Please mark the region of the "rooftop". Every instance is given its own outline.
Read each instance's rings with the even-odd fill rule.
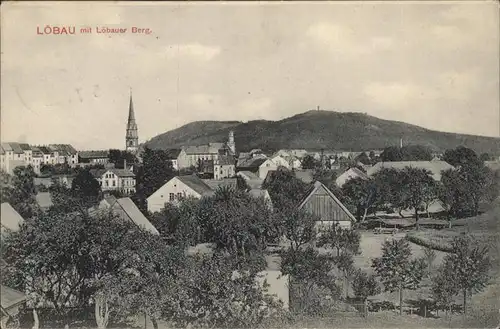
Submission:
[[[429,170],[432,174],[433,179],[440,182],[441,176],[441,172],[445,170],[451,169],[455,168],[453,166],[444,161],[400,161],[398,162],[380,162],[369,168],[368,167],[367,174],[368,176],[372,176],[384,168],[391,168],[401,170],[407,167],[417,168]]]
[[[203,196],[204,195],[209,195],[213,193],[213,191],[209,185],[208,185],[201,179],[195,175],[187,175],[183,176],[177,176],[177,180],[178,179],[199,194]]]

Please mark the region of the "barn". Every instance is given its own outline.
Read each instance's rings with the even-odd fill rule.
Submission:
[[[325,185],[318,181],[317,181],[299,205],[299,209],[303,209],[321,219],[317,222],[316,227],[323,226],[328,226],[337,224],[343,228],[351,228],[352,224],[357,220],[352,214],[333,193]]]

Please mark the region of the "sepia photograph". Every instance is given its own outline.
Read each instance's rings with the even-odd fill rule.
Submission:
[[[457,328],[500,329],[500,4],[494,1],[3,1],[0,6],[1,42],[0,154],[1,230],[0,259],[1,329],[170,329]]]

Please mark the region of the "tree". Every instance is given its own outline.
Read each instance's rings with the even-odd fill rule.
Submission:
[[[335,277],[330,274],[333,267],[327,256],[320,255],[318,251],[311,247],[300,250],[294,250],[290,249],[283,255],[281,263],[281,272],[285,275],[290,275],[290,280],[291,294],[294,296],[289,300],[298,302],[298,310],[313,311],[317,305],[310,305],[315,303],[312,299],[315,287],[326,288],[334,295],[338,295],[339,290],[335,282]]]
[[[454,273],[450,273],[450,267],[448,266],[441,265],[437,273],[432,280],[432,296],[436,304],[439,309],[445,309],[448,314],[449,310],[451,313],[451,307],[454,297],[459,293],[459,289],[454,279],[453,280]]]
[[[251,189],[250,187],[244,178],[239,175],[238,175],[236,176],[235,176],[237,180],[237,188],[242,190],[245,191],[249,191]]]
[[[369,165],[371,164],[371,160],[369,156],[365,153],[367,152],[362,152],[362,153],[358,155],[355,159],[356,163],[359,162],[365,165]]]
[[[462,235],[453,239],[452,244],[453,252],[447,254],[443,261],[443,275],[447,275],[442,279],[453,281],[457,290],[462,292],[463,300],[463,305],[464,315],[466,312],[466,307],[467,295],[473,293],[482,291],[487,284],[489,279],[489,271],[491,267],[491,263],[488,253],[488,248],[483,246],[480,242],[475,240],[468,236]]]
[[[279,236],[283,235],[290,243],[290,248],[292,252],[296,252],[300,250],[302,246],[311,243],[316,237],[315,225],[317,218],[313,215],[305,211],[305,210],[290,206],[289,210],[276,213],[277,221],[277,226],[279,230]]]
[[[461,217],[469,215],[477,215],[479,211],[479,204],[490,191],[487,187],[492,184],[491,178],[488,180],[491,174],[487,167],[478,162],[463,165],[456,169],[452,169],[443,171],[441,181],[443,185],[440,195],[440,199],[450,203],[450,212],[457,217]]]
[[[411,259],[412,255],[409,243],[406,239],[394,240],[385,241],[382,247],[382,256],[372,261],[372,266],[382,282],[384,287],[384,291],[399,291],[400,314],[402,314],[403,300],[403,293],[405,289],[413,290],[417,289],[424,275],[425,263],[422,259]]]
[[[432,154],[431,150],[427,147],[420,145],[408,145],[401,148],[402,157],[402,161],[431,161],[433,157]]]
[[[477,163],[479,160],[477,154],[471,149],[467,148],[463,146],[458,146],[457,148],[453,149],[446,150],[443,156],[443,160],[456,167],[473,164]]]
[[[114,149],[110,149],[109,152],[109,162],[114,164],[115,168],[119,168],[123,170],[125,162],[128,165],[132,165],[136,163],[137,161],[135,155],[130,152],[122,150]]]
[[[428,247],[424,247],[423,249],[424,257],[425,262],[426,260],[427,268],[427,274],[430,276],[432,272],[433,261],[434,262],[436,258],[436,253],[432,248]]]
[[[7,202],[24,218],[30,218],[37,214],[39,210],[35,197],[36,195],[36,189],[34,183],[34,179],[36,176],[31,166],[24,167],[24,166],[14,168],[13,173],[13,177],[3,172],[3,178],[2,193],[2,202]]]
[[[295,177],[294,173],[285,169],[279,169],[270,173],[264,182],[262,186],[263,189],[267,189],[273,202],[273,204],[277,211],[286,210],[290,209],[290,207],[297,207],[311,187],[299,179]]]
[[[344,203],[350,208],[351,212],[358,214],[358,219],[362,222],[364,221],[367,215],[370,208],[374,204],[376,196],[376,188],[373,181],[364,179],[359,177],[357,177],[347,181],[341,188],[342,195],[344,196]]]
[[[400,201],[401,190],[402,186],[400,180],[399,171],[393,168],[384,168],[373,176],[374,188],[376,197],[374,202],[377,207],[380,208],[391,206],[392,208],[399,207]]]
[[[271,296],[265,295],[267,285],[260,286],[255,283],[263,264],[257,264],[249,260],[243,261],[239,258],[223,253],[217,252],[212,256],[208,255],[191,257],[190,261],[191,265],[182,279],[181,292],[179,306],[170,308],[164,311],[165,318],[173,321],[175,326],[180,326],[184,327],[188,324],[198,327],[251,327],[260,325],[263,319],[276,312],[280,305],[274,301]]]
[[[301,165],[303,170],[304,169],[313,169],[319,166],[319,161],[317,161],[314,157],[310,155],[306,155],[302,160]]]
[[[384,162],[397,161],[401,161],[403,160],[403,156],[401,150],[401,148],[394,146],[389,146],[391,147],[386,147],[383,151],[380,156],[382,161]]]
[[[430,171],[418,168],[407,167],[399,172],[399,181],[401,193],[400,192],[398,203],[401,209],[413,208],[415,216],[417,231],[419,228],[419,214],[418,212],[420,207],[434,201],[436,197],[435,184]]]
[[[479,158],[481,162],[482,161],[483,162],[491,160],[492,156],[491,158],[490,154],[486,153],[482,153]]]
[[[360,239],[361,237],[359,232],[355,230],[347,228],[342,228],[337,224],[329,227],[324,231],[321,234],[319,238],[318,245],[320,247],[326,246],[327,248],[336,249],[337,253],[337,257],[345,253],[350,253],[354,255],[360,254]]]
[[[354,265],[354,260],[352,254],[349,252],[345,252],[334,258],[334,262],[337,267],[342,274],[344,281],[345,299],[349,298],[349,290],[350,282],[356,272]]]
[[[364,303],[368,297],[376,295],[380,292],[380,288],[376,280],[375,276],[369,275],[365,272],[360,269],[355,272],[352,286],[355,297],[361,299]]]
[[[144,199],[148,197],[162,186],[168,181],[175,176],[175,172],[173,168],[172,164],[166,151],[162,150],[153,150],[146,147],[143,156],[143,164],[137,175],[137,194],[140,194]]]
[[[79,172],[77,176],[73,179],[71,189],[73,196],[80,199],[86,208],[96,205],[100,200],[102,196],[101,188],[99,183],[92,174],[88,168]]]
[[[319,181],[331,190],[333,190],[337,189],[336,181],[337,177],[336,172],[332,170],[319,167],[318,167],[314,170],[313,175],[313,180],[315,181]]]
[[[200,202],[197,213],[198,221],[202,227],[204,232],[206,241],[216,243],[218,247],[226,250],[235,255],[241,255],[245,258],[248,253],[255,251],[259,252],[265,248],[267,240],[273,232],[272,221],[272,211],[266,204],[263,199],[254,198],[249,194],[237,189],[223,187],[216,190],[214,196],[206,198]]]
[[[160,233],[170,244],[186,246],[196,245],[197,243],[206,242],[202,240],[201,231],[201,224],[198,219],[198,215],[200,210],[200,201],[194,198],[182,198],[178,204],[167,203],[164,209],[159,213],[154,214],[151,218],[151,223],[158,229]]]
[[[129,266],[123,266],[131,258],[126,246],[135,246],[137,242],[135,231],[135,226],[131,223],[120,220],[108,213],[102,213],[91,216],[78,212],[73,212],[66,214],[55,212],[51,214],[41,214],[36,218],[26,220],[18,232],[9,233],[2,243],[2,258],[10,268],[11,277],[10,282],[15,281],[17,289],[27,290],[35,303],[35,308],[39,305],[47,305],[53,307],[61,316],[65,315],[68,307],[77,307],[88,304],[99,289],[98,282],[110,275],[115,275]]]

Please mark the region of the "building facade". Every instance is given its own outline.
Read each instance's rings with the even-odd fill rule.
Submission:
[[[188,197],[200,198],[207,195],[211,195],[214,191],[203,180],[193,175],[187,176],[177,176],[171,179],[151,195],[147,199],[147,205],[148,211],[152,212],[152,213],[161,211],[167,203],[177,203],[180,199]]]
[[[107,169],[91,169],[90,171],[93,176],[99,183],[103,192],[110,191],[119,191],[126,194],[130,194],[135,193],[136,187],[136,183],[135,174],[127,169],[122,169],[111,168]]]

